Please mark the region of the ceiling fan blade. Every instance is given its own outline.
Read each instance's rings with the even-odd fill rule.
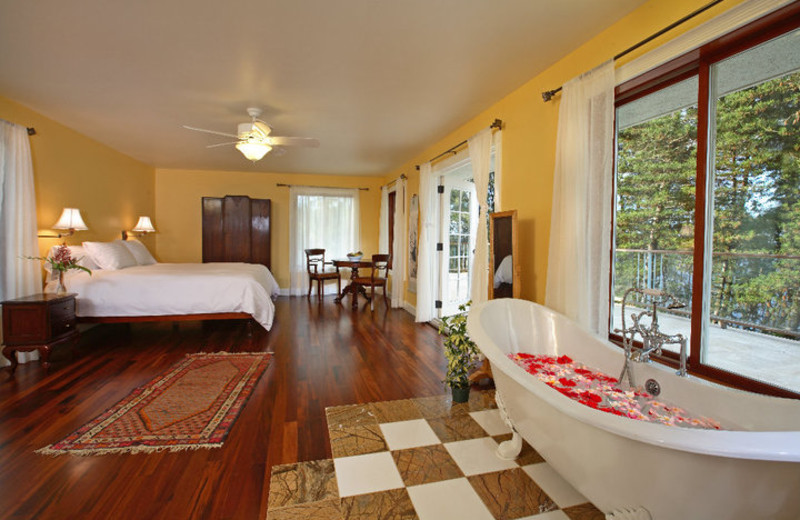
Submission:
[[[319,146],[319,142],[317,138],[294,137],[270,136],[266,139],[271,145],[278,146],[294,146],[317,147]]]
[[[235,141],[231,142],[228,142],[215,144],[206,146],[206,148],[211,148],[223,146],[234,145],[238,143],[240,141]]]
[[[274,147],[273,147],[270,153],[270,155],[276,156],[280,156],[284,155],[287,151],[286,148],[280,147],[281,146],[276,146]]]
[[[235,138],[238,138],[238,135],[228,133],[205,129],[199,128],[183,125],[183,128],[191,130],[218,135]]]

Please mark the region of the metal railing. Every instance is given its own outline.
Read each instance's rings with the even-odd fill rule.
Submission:
[[[620,299],[616,295],[631,287],[666,290],[683,299],[687,304],[691,304],[693,251],[677,250],[660,250],[619,248],[615,250],[615,301]],[[730,315],[712,314],[708,318],[723,328],[732,327],[748,330],[754,330],[774,335],[800,339],[800,330],[776,327],[765,323],[758,323]],[[800,255],[760,253],[754,252],[712,252],[712,259],[730,258],[737,260],[763,260],[768,261],[787,260],[800,261]],[[682,316],[691,317],[691,311],[662,309],[666,313]],[[720,296],[715,292],[717,288],[712,288],[712,298],[711,309]],[[636,255],[635,259],[620,260],[620,256]],[[781,289],[776,286],[775,295],[779,294]],[[800,262],[796,268],[800,271]]]

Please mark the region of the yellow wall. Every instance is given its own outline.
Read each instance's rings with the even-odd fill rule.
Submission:
[[[502,178],[498,191],[501,205],[497,211],[516,209],[518,213],[522,293],[523,298],[543,303],[545,292],[558,113],[560,96],[547,103],[542,102],[541,92],[555,88],[572,78],[595,67],[623,50],[705,4],[708,0],[651,0],[526,83],[405,163],[385,177],[386,181],[396,178],[403,172],[409,176],[407,197],[419,191],[419,175],[413,166],[428,160],[486,127],[496,118],[503,119],[502,144]],[[710,10],[670,33],[672,38],[742,2],[731,0]],[[663,36],[620,61],[618,65],[666,42],[670,38]],[[406,300],[415,306],[417,295],[406,291]]]
[[[384,180],[380,177],[336,176],[250,172],[201,171],[157,169],[155,186],[156,200],[156,217],[154,224],[158,231],[156,238],[160,260],[167,262],[198,262],[202,260],[202,247],[201,198],[205,196],[220,197],[227,195],[245,195],[255,198],[271,199],[272,253],[272,272],[281,287],[289,288],[289,188],[277,187],[277,183],[339,187],[367,187],[370,191],[361,191],[359,201],[361,218],[360,227],[361,240],[360,249],[369,255],[378,251],[378,224],[380,204],[380,187]]]
[[[58,219],[64,207],[78,207],[89,229],[64,239],[68,244],[77,244],[86,240],[106,241],[120,238],[121,230],[133,228],[139,215],[153,215],[155,210],[154,197],[154,168],[118,152],[13,101],[0,97],[0,118],[21,125],[35,128],[37,132],[30,140],[35,183],[38,225],[39,229],[46,232]],[[61,242],[57,239],[39,238],[40,253],[45,255],[51,246]],[[145,243],[153,245],[152,239],[145,239]]]

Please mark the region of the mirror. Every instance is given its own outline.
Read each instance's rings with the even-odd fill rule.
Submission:
[[[490,264],[489,299],[502,298],[519,298],[521,293],[520,272],[520,265],[518,255],[517,224],[517,210],[498,212],[490,214],[491,223],[490,230]]]

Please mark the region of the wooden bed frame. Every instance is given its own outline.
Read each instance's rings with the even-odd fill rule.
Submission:
[[[252,319],[252,314],[241,312],[230,312],[226,313],[214,313],[146,316],[111,316],[99,317],[89,316],[77,317],[77,321],[81,323],[124,323],[147,322],[169,322],[211,320]],[[259,201],[260,210],[257,216],[259,220],[258,228],[260,233],[258,243],[253,247],[258,249],[259,259],[263,259],[260,263],[269,269],[271,256],[271,216],[270,212],[271,200],[267,199],[251,199]],[[218,201],[223,209],[225,204],[231,198],[235,204],[239,204],[250,197],[242,196],[227,196],[221,199],[203,198],[202,202],[204,209],[204,227],[206,223],[205,207],[211,202]],[[215,226],[215,241],[224,241],[225,235],[224,226]],[[127,240],[130,232],[122,231],[122,239]],[[203,262],[212,261],[221,261],[216,258],[209,260],[205,256]],[[208,246],[204,244],[204,256]],[[226,261],[242,261],[239,259],[232,259]],[[208,234],[204,232],[204,243]]]

